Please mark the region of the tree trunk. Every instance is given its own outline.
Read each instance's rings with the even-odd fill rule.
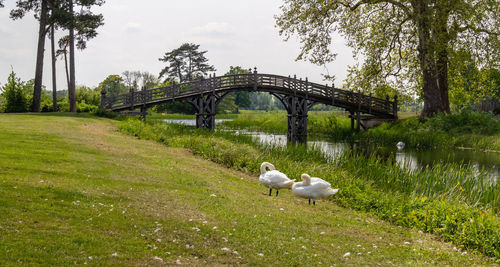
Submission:
[[[66,77],[67,83],[67,87],[69,90],[70,85],[70,81],[69,74],[68,66],[67,51],[67,47],[66,47],[64,52],[65,68]]]
[[[448,19],[449,15],[447,9],[448,7],[445,5],[437,8],[437,14],[435,23],[432,23],[436,26],[434,41],[436,44],[436,57],[437,80],[439,88],[441,95],[441,107],[443,112],[449,112],[450,108],[448,94],[448,48],[449,38],[447,24]]]
[[[74,33],[74,22],[73,5],[73,1],[71,0],[69,2],[69,9],[72,17],[71,20],[69,30],[69,54],[70,60],[69,64],[70,78],[70,85],[68,89],[69,100],[70,108],[70,112],[75,112],[77,111],[76,102],[76,97],[75,74],[75,56]]]
[[[43,69],[44,51],[46,31],[45,32],[47,17],[47,0],[41,0],[41,8],[39,22],[39,31],[37,53],[36,65],[35,76],[34,87],[32,109],[31,107],[32,112],[40,112],[41,96],[42,87]]]
[[[53,112],[57,111],[57,90],[56,71],[56,62],[55,43],[55,27],[53,23],[51,26],[51,46],[52,66],[52,74],[53,98]]]
[[[438,81],[438,70],[436,66],[435,50],[436,48],[434,40],[431,37],[432,23],[431,19],[433,16],[431,9],[426,1],[418,0],[413,2],[415,13],[415,21],[417,26],[418,38],[418,49],[420,65],[422,71],[423,83],[423,91],[424,107],[421,114],[424,117],[432,117],[437,113],[443,111],[443,101],[441,92]]]

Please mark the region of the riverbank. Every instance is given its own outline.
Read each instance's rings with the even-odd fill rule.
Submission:
[[[135,121],[128,121],[119,124],[119,128],[141,138],[153,140],[175,147],[184,147],[203,157],[236,169],[257,173],[260,162],[271,161],[291,177],[299,177],[305,169],[311,174],[328,180],[335,186],[343,189],[335,196],[334,201],[343,206],[371,213],[378,217],[398,225],[412,227],[441,236],[445,239],[465,248],[474,248],[490,256],[500,257],[500,221],[496,214],[500,203],[500,188],[498,183],[492,184],[484,177],[476,177],[473,169],[442,166],[438,172],[431,170],[420,173],[407,173],[398,166],[388,165],[374,158],[352,157],[347,156],[333,164],[318,150],[308,150],[304,147],[298,146],[283,147],[258,144],[249,137],[240,135],[236,136],[226,132],[213,133],[179,125],[160,123],[151,123],[145,124]]]
[[[430,119],[423,120],[413,114],[403,114],[405,118],[393,123],[387,123],[371,129],[357,133],[350,129],[350,120],[344,112],[336,111],[309,111],[308,133],[312,135],[323,136],[336,141],[360,142],[366,144],[395,146],[400,140],[405,143],[406,147],[419,149],[440,148],[454,148],[463,147],[486,151],[500,151],[500,121],[489,114],[467,111],[446,115],[442,114]],[[249,111],[243,110],[234,120],[223,122],[224,126],[236,129],[247,129],[276,134],[285,134],[287,127],[286,111]]]
[[[228,168],[202,159],[209,156],[221,158],[220,162],[229,162],[234,159],[221,151],[237,155],[244,151],[257,152],[249,146],[224,147],[230,143],[212,138],[197,144],[197,139],[207,137],[209,133],[179,127],[175,130],[190,135],[193,145],[192,151],[202,156],[193,156],[187,149],[162,146],[155,142],[137,139],[117,131],[117,124],[150,127],[137,122],[120,122],[79,114],[35,114],[11,115],[0,114],[0,250],[0,265],[170,265],[178,263],[191,266],[210,265],[240,265],[263,266],[272,264],[285,266],[302,265],[369,265],[377,263],[383,265],[495,265],[492,261],[473,252],[455,249],[454,245],[439,241],[436,236],[405,228],[401,228],[379,220],[366,213],[340,207],[328,201],[321,201],[315,206],[308,206],[305,200],[296,198],[288,191],[281,192],[279,197],[268,197],[266,189],[259,185],[255,175]],[[180,141],[181,137],[178,133],[162,140],[172,145]],[[213,153],[202,155],[211,145],[216,145]]]

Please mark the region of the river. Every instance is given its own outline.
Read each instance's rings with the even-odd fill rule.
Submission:
[[[411,171],[418,171],[427,168],[432,168],[433,165],[439,162],[444,164],[453,163],[462,165],[466,163],[478,171],[485,171],[490,174],[490,178],[494,181],[498,179],[500,163],[500,153],[496,152],[486,152],[468,149],[438,149],[418,150],[407,148],[398,149],[395,144],[391,147],[375,147],[369,148],[363,147],[363,151],[355,144],[351,144],[328,140],[327,138],[309,137],[307,145],[311,149],[315,148],[320,149],[325,155],[333,161],[347,151],[352,151],[368,153],[374,153],[385,158],[393,156],[399,165],[406,168]],[[272,144],[282,146],[286,145],[287,141],[286,135],[279,135],[241,130],[236,131],[230,130],[237,134],[242,134],[251,136],[263,144]],[[195,125],[195,119],[169,119],[164,121],[170,123],[178,123],[193,126]],[[226,121],[231,119],[217,119],[216,124]],[[228,129],[219,129],[226,131]]]

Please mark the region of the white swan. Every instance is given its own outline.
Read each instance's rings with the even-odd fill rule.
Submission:
[[[276,170],[273,164],[264,161],[261,165],[260,170],[261,174],[259,178],[260,183],[269,189],[269,196],[271,196],[272,189],[276,189],[276,195],[277,197],[280,189],[286,189],[284,188],[290,189],[294,183],[295,179],[291,180],[283,173]],[[269,172],[267,169],[265,168],[269,168]]]
[[[315,204],[315,200],[328,197],[333,195],[337,193],[340,189],[332,189],[331,184],[327,182],[320,178],[314,177],[311,178],[309,175],[305,173],[301,175],[302,182],[298,182],[293,184],[292,189],[293,194],[299,197],[305,198],[309,200],[309,205],[311,202],[311,198],[313,201],[314,206]]]
[[[398,150],[402,150],[405,146],[405,143],[401,141],[399,141],[396,145],[398,149]]]

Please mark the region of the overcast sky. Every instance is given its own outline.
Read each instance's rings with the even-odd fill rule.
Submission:
[[[286,75],[296,74],[300,77],[308,77],[310,81],[323,83],[321,73],[325,72],[324,68],[305,62],[296,62],[295,59],[299,52],[299,43],[293,39],[284,43],[275,26],[274,15],[279,14],[282,0],[158,0],[109,0],[101,7],[94,8],[94,12],[104,14],[105,25],[98,29],[99,35],[88,43],[87,49],[76,53],[76,85],[96,86],[110,74],[120,74],[126,70],[148,71],[157,75],[164,66],[158,59],[166,52],[176,48],[186,42],[200,44],[201,50],[208,50],[206,56],[215,67],[219,76],[229,70],[229,66],[257,67],[259,72]],[[21,20],[12,21],[8,14],[14,6],[16,0],[6,0],[5,8],[0,8],[0,84],[5,84],[12,65],[17,74],[24,80],[34,78],[38,27],[32,13]],[[328,66],[329,73],[337,77],[336,84],[340,84],[346,75],[347,65],[353,63],[351,50],[346,48],[342,39],[336,37],[334,47],[339,54],[336,61]],[[51,90],[50,43],[47,39],[43,81],[44,85]],[[63,60],[58,62],[58,89],[66,89]]]

